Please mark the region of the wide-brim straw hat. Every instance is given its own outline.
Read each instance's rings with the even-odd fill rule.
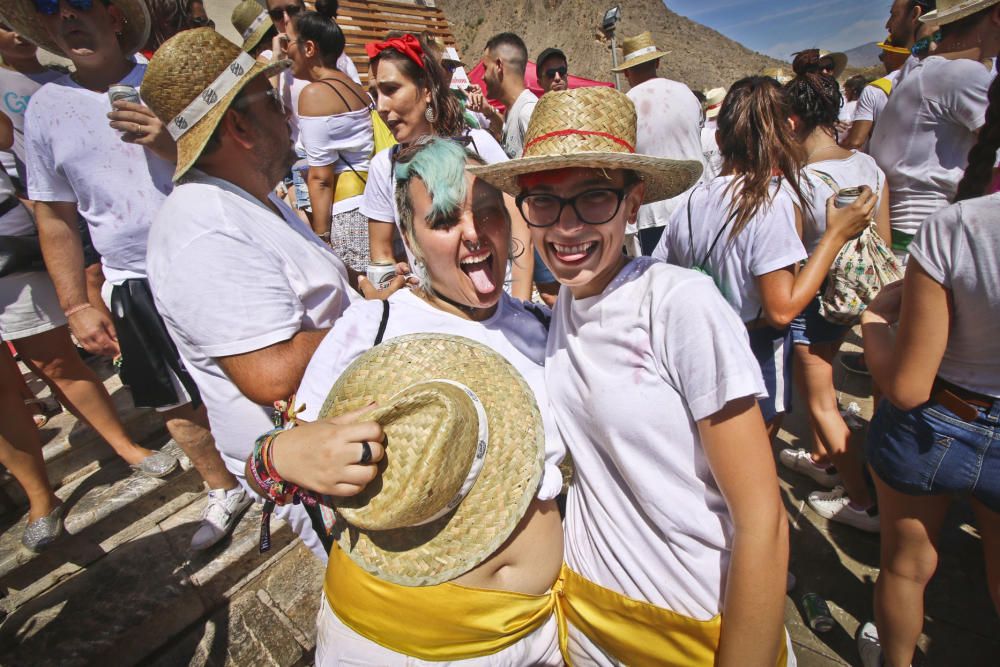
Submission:
[[[531,117],[524,139],[524,152],[521,158],[485,166],[466,168],[473,174],[508,194],[515,195],[522,191],[518,179],[525,174],[568,168],[626,169],[637,172],[645,184],[644,203],[662,200],[678,195],[695,184],[703,170],[702,162],[644,155],[635,153],[637,120],[634,104],[626,95],[615,89],[607,87],[583,87],[547,93],[540,99]]]
[[[720,87],[716,87],[704,92],[705,98],[705,114],[707,119],[713,119],[717,117],[719,113],[727,92],[726,88]]]
[[[178,180],[194,165],[236,95],[253,79],[289,67],[290,61],[284,60],[266,65],[259,63],[250,55],[211,28],[182,31],[162,44],[147,67],[141,93],[144,102],[166,125],[177,144],[177,161],[173,179]]]
[[[821,50],[819,52],[820,59],[827,58],[827,57],[831,58],[834,64],[833,78],[839,78],[848,65],[848,56],[841,52],[832,52]]]
[[[937,0],[936,9],[924,14],[918,19],[922,22],[942,25],[954,22],[973,14],[995,4],[1000,0]]]
[[[261,6],[256,0],[243,0],[234,9],[231,16],[231,21],[234,27],[243,40],[242,47],[244,51],[251,52],[258,46],[261,40],[273,26],[273,22],[270,18],[266,9]]]
[[[782,68],[776,67],[769,67],[771,68],[766,68],[761,71],[762,76],[773,78],[782,84],[789,83],[794,77]]]
[[[335,498],[339,545],[358,566],[385,580],[405,586],[434,585],[451,580],[476,567],[507,541],[528,510],[540,483],[544,460],[544,430],[533,392],[515,368],[494,350],[464,337],[442,334],[409,334],[386,341],[357,358],[338,378],[320,411],[321,417],[333,417],[377,403],[374,410],[358,419],[379,421],[387,438],[380,475],[355,498]],[[464,496],[455,490],[469,485]]]
[[[647,31],[636,36],[625,38],[622,45],[623,57],[623,62],[612,68],[612,72],[620,72],[640,64],[661,58],[671,53],[658,50],[654,42],[651,32]]]
[[[40,48],[58,55],[65,55],[49,34],[42,23],[42,15],[37,11],[33,0],[4,0],[0,5],[0,18],[17,33]],[[148,8],[144,0],[111,0],[111,4],[118,8],[126,19],[119,40],[122,50],[127,56],[131,56],[144,47],[150,35],[151,21]]]

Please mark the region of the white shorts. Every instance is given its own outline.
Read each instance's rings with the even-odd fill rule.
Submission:
[[[9,340],[29,337],[66,325],[67,321],[64,315],[49,275],[43,271],[14,273],[0,278],[0,339]]]
[[[317,640],[314,663],[316,667],[353,666],[406,667],[459,665],[471,667],[556,666],[564,664],[559,650],[557,624],[554,614],[537,630],[515,644],[492,655],[450,662],[435,662],[418,659],[393,651],[371,641],[355,632],[344,624],[331,609],[324,594],[321,600],[317,621]],[[391,613],[391,608],[371,610],[374,614]]]

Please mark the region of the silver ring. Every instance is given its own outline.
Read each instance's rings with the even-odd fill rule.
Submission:
[[[366,441],[361,441],[362,449],[362,454],[360,459],[359,464],[363,465],[370,464],[372,460],[372,450],[370,444]]]

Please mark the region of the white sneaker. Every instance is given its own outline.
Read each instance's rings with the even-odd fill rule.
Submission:
[[[859,629],[856,638],[857,645],[862,667],[881,667],[882,663],[882,652],[877,629],[874,623],[870,622],[866,622]]]
[[[810,493],[807,500],[810,507],[819,515],[830,520],[846,524],[867,532],[876,533],[880,532],[878,513],[871,510],[858,510],[851,507],[849,498],[844,487],[838,486],[831,491],[825,492],[818,491]]]
[[[240,485],[231,490],[219,489],[208,490],[208,503],[203,511],[201,524],[193,536],[191,543],[191,549],[197,551],[206,549],[216,544],[233,530],[241,517],[253,502],[253,499]]]
[[[841,480],[838,472],[834,469],[817,465],[813,460],[809,452],[801,449],[786,448],[779,451],[779,460],[786,468],[809,477],[822,486],[832,489],[840,484]]]

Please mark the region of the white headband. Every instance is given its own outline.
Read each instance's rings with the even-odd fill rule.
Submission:
[[[244,41],[248,39],[264,22],[268,17],[268,13],[265,9],[257,16],[247,29],[243,32],[242,37]]]
[[[644,47],[643,48],[630,52],[625,56],[625,61],[627,61],[646,54],[654,52],[657,50],[656,45],[652,46]]]
[[[256,62],[253,56],[245,52],[241,52],[239,56],[227,66],[225,70],[177,116],[167,125],[171,137],[176,141],[188,130],[196,124],[223,99],[226,94],[234,87],[253,66]]]

